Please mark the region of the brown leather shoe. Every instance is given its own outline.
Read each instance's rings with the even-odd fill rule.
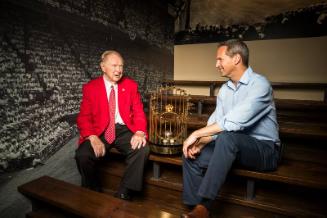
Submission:
[[[208,209],[204,206],[200,204],[199,204],[197,205],[196,205],[192,211],[186,214],[182,214],[181,218],[209,218],[209,213]]]

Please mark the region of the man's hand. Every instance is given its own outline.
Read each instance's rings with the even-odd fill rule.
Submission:
[[[206,136],[198,138],[194,143],[188,146],[185,146],[185,144],[192,134],[187,138],[188,139],[184,141],[183,150],[184,156],[187,158],[195,159],[197,155],[201,152],[202,148],[207,144],[212,141],[212,137],[210,136]],[[185,147],[185,151],[184,149]]]
[[[145,146],[146,144],[146,137],[144,133],[145,132],[137,131],[132,137],[130,142],[133,150],[137,149],[141,149],[140,148]]]
[[[212,141],[212,137],[210,136],[205,136],[200,138],[199,138],[195,144],[194,142],[194,145],[190,147],[190,149],[188,151],[188,157],[192,159],[195,159],[196,157],[201,151],[205,145]]]
[[[98,136],[94,135],[91,135],[87,138],[89,139],[94,152],[96,157],[101,157],[105,155],[106,149],[105,151],[105,146]]]
[[[183,153],[186,158],[190,157],[188,155],[188,150],[194,146],[194,143],[195,145],[198,139],[195,135],[194,132],[183,142]]]

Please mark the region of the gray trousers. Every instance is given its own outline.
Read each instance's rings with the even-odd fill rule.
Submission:
[[[272,141],[263,141],[242,133],[230,132],[224,131],[218,135],[216,140],[206,145],[202,150],[199,156],[194,160],[183,157],[183,200],[186,205],[195,205],[200,203],[204,199],[209,199],[214,200],[222,186],[234,162],[252,170],[261,171],[271,171],[277,168],[279,154],[278,149]]]

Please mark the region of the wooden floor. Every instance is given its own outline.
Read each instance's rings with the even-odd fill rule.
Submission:
[[[139,196],[133,199],[131,203],[136,205],[140,209],[137,211],[126,210],[139,215],[144,215],[140,217],[147,217],[151,218],[158,217],[165,218],[176,217],[180,217],[181,214],[190,210],[181,204],[181,197],[180,193],[175,195],[167,192],[166,190],[157,190],[155,195],[154,195],[149,198],[143,196]],[[229,217],[233,218],[246,217],[256,217],[260,218],[265,217],[269,218],[272,217],[287,217],[285,216],[278,216],[278,215],[255,209],[244,206],[236,205],[231,203],[221,202],[217,203],[217,201],[214,206],[215,209],[212,212],[212,218],[224,218]],[[146,211],[149,211],[149,208],[154,209],[154,208],[159,212],[155,214],[150,214],[148,215]],[[113,192],[107,190],[106,194],[112,195]],[[161,199],[162,195],[166,195],[165,200]],[[154,190],[151,190],[152,193]],[[168,211],[169,213],[165,212]]]

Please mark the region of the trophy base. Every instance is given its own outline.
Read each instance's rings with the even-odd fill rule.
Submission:
[[[169,155],[174,155],[181,154],[182,152],[182,144],[178,145],[170,145],[154,144],[150,143],[150,146],[151,152],[158,154]]]

